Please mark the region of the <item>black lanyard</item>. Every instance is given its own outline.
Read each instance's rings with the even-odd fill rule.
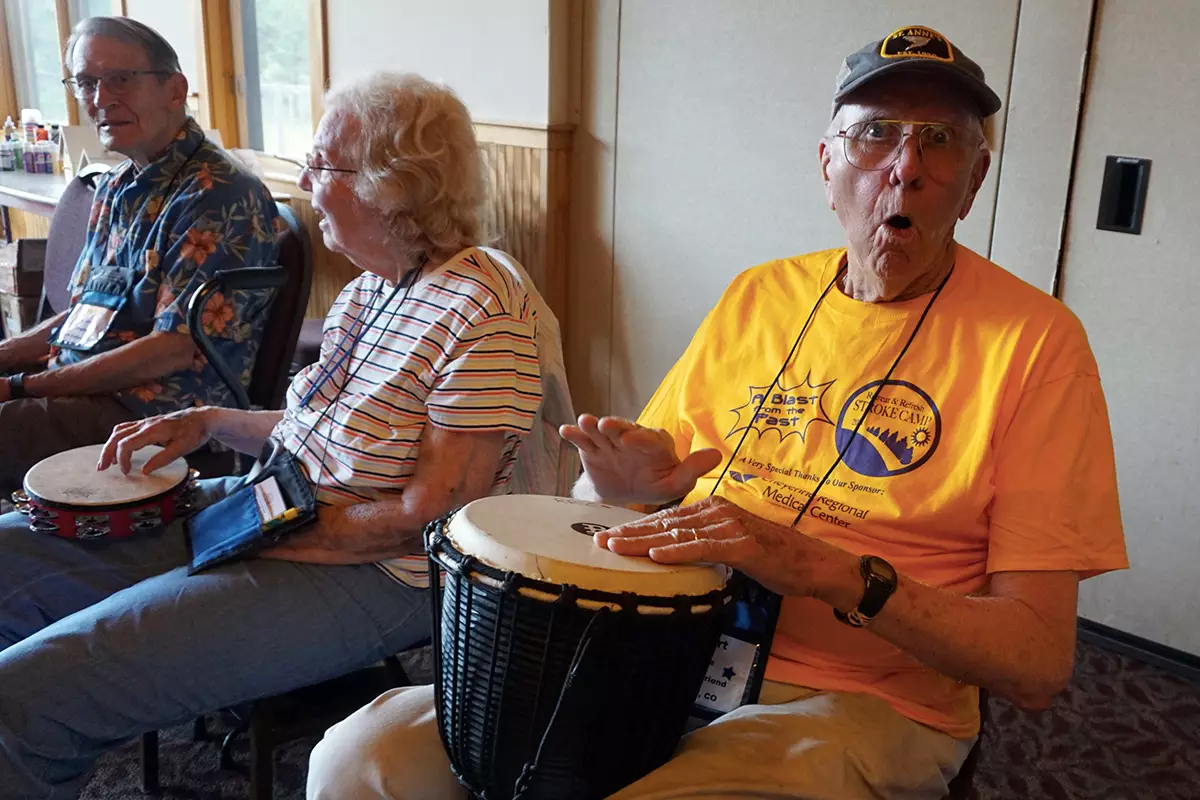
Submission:
[[[320,373],[300,401],[300,407],[305,408],[319,389],[328,382],[375,324],[399,291],[405,289],[398,306],[389,315],[393,321],[408,299],[412,289],[421,277],[427,258],[422,261],[422,265],[407,272],[394,287],[370,321],[360,326],[353,337],[348,333],[339,342],[335,350],[336,360],[331,356],[330,363]],[[296,447],[297,454],[303,450],[308,441],[328,414],[334,409],[358,372],[367,362],[382,338],[382,329],[359,362],[338,387],[330,401],[322,411]],[[313,480],[315,492],[324,473],[324,463],[328,453],[329,442],[332,435],[331,430],[325,440],[325,444],[318,462],[318,474]],[[370,312],[371,305],[379,293],[378,288],[356,322],[360,323]]]

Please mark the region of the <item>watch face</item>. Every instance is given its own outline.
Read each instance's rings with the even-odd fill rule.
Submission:
[[[865,560],[865,565],[871,574],[890,584],[894,584],[898,578],[895,570],[890,563],[879,557],[871,556]]]

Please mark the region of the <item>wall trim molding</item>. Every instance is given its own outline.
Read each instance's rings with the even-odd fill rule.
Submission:
[[[1160,668],[1179,677],[1200,683],[1200,657],[1088,619],[1078,618],[1078,639],[1123,654]]]
[[[552,151],[570,149],[572,136],[576,126],[571,123],[549,124],[540,125],[492,121],[475,121],[474,125],[477,141],[481,143],[505,145]]]

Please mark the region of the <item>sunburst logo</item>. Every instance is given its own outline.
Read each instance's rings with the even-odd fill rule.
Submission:
[[[794,433],[804,442],[809,426],[815,422],[834,424],[823,408],[823,398],[835,381],[813,384],[810,372],[801,383],[789,388],[765,386],[748,386],[749,397],[746,403],[730,411],[737,416],[733,426],[725,438],[728,439],[750,427],[762,437],[773,431],[779,435],[781,441]]]

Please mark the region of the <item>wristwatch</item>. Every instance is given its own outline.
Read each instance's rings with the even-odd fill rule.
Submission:
[[[863,555],[860,560],[860,571],[865,584],[863,597],[856,608],[846,613],[834,609],[834,615],[839,621],[854,627],[863,627],[869,624],[882,609],[897,587],[897,574],[894,568],[885,560],[877,556]]]
[[[24,380],[24,373],[15,373],[7,377],[7,383],[10,400],[15,400],[27,398],[29,396],[25,389]]]

